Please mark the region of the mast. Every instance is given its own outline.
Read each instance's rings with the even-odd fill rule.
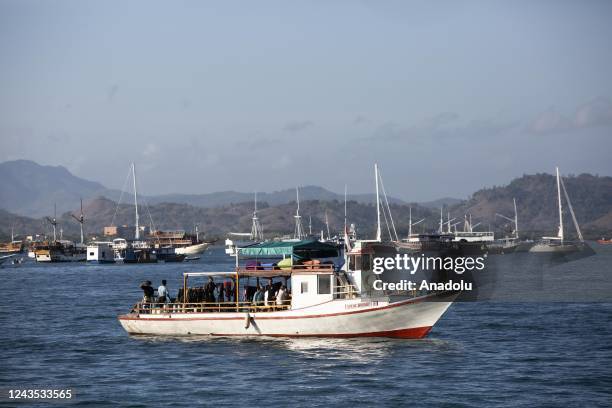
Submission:
[[[519,238],[518,227],[518,216],[516,203],[516,199],[514,198],[513,197],[514,210],[515,214],[514,218],[515,228],[515,238],[517,239]]]
[[[411,207],[409,207],[409,232],[408,237],[410,238],[412,235],[412,214]]]
[[[82,199],[81,197],[80,204],[80,215],[81,216],[77,217],[73,214],[70,215],[80,224],[80,243],[83,244],[84,242],[84,217],[83,210]]]
[[[443,230],[443,207],[441,207],[440,210],[440,216],[439,231],[441,235],[444,231]]]
[[[295,220],[295,224],[294,237],[296,239],[302,240],[304,236],[303,226],[302,225],[301,221],[301,217],[299,213],[299,189],[300,188],[296,187],[296,194],[297,204],[296,215],[294,216]]]
[[[327,209],[325,212],[325,221],[327,233],[327,238],[329,241],[330,237],[330,231],[328,218]]]
[[[132,163],[133,185],[134,193],[135,215],[135,240],[140,240],[139,223],[138,205],[137,198],[136,175],[135,172],[135,165],[136,164]]]
[[[263,241],[263,233],[262,228],[257,215],[257,192],[255,192],[254,204],[254,208],[252,220],[251,240],[259,240]]]
[[[381,227],[380,208],[379,187],[378,166],[376,162],[375,164],[375,176],[376,194],[376,198],[377,220],[376,241],[381,242]]]
[[[560,239],[562,243],[564,239],[563,222],[562,210],[561,193],[560,180],[559,169],[560,168],[556,167],[557,188],[558,194],[558,200],[559,222],[559,227],[558,236]]]
[[[348,230],[347,229],[347,186],[345,183],[344,196],[344,231]]]
[[[57,223],[56,214],[56,205],[54,202],[54,214],[53,218],[47,217],[45,217],[48,222],[52,225],[53,231],[53,238],[54,242],[57,241],[56,230]]]

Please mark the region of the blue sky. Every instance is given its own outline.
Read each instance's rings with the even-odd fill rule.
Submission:
[[[464,197],[482,186],[501,185],[525,173],[552,172],[557,163],[564,174],[587,172],[612,175],[612,23],[612,1],[492,1],[470,2],[440,1],[260,1],[256,2],[158,1],[0,1],[0,161],[27,158],[45,164],[64,165],[75,174],[120,188],[131,160],[137,163],[144,194],[177,192],[194,193],[224,190],[269,191],[311,183],[342,192],[345,182],[352,193],[373,191],[372,162],[379,161],[388,194],[417,201],[447,196]]]

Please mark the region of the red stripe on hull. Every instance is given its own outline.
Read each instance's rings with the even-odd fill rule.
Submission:
[[[422,327],[375,332],[353,333],[321,334],[264,334],[258,335],[252,334],[231,334],[211,333],[210,336],[221,337],[274,337],[297,338],[346,338],[369,337],[402,338],[400,339],[421,339],[428,335],[432,328],[431,326]],[[147,333],[129,333],[132,335],[150,335]]]

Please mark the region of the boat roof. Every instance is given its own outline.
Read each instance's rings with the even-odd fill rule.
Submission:
[[[291,256],[315,258],[332,257],[337,256],[338,252],[338,248],[335,244],[324,243],[314,239],[308,240],[286,241],[270,241],[261,243],[238,249],[240,255],[255,257],[268,257]]]

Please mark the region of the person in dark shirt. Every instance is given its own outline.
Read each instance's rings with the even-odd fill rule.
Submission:
[[[141,283],[140,287],[143,291],[143,303],[151,303],[153,299],[154,293],[154,288],[150,285],[152,285],[151,281],[146,281],[142,283]]]
[[[215,296],[214,294],[216,287],[212,277],[209,277],[208,282],[204,288],[204,292],[205,302],[210,303],[214,303],[215,301]]]

